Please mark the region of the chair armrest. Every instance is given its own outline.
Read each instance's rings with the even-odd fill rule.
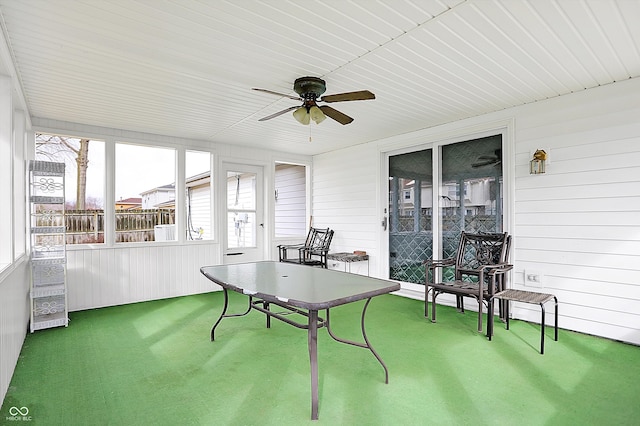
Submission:
[[[423,262],[424,265],[429,269],[433,269],[439,267],[454,266],[456,262],[456,258],[448,258],[446,259],[436,260],[430,259]]]
[[[478,269],[478,271],[483,270],[489,274],[490,275],[498,275],[503,274],[513,269],[513,265],[506,263],[499,263],[501,264],[485,265],[484,265]]]
[[[276,246],[280,249],[289,249],[293,250],[294,249],[298,249],[304,247],[304,244],[298,244],[286,245],[283,244]]]

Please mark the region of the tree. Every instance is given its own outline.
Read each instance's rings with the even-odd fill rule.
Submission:
[[[36,134],[36,155],[41,158],[46,158],[50,161],[63,162],[70,165],[71,160],[75,161],[77,173],[76,174],[76,203],[75,210],[86,210],[86,187],[87,169],[89,165],[89,159],[88,159],[90,139],[83,139],[67,137],[56,135],[40,134]]]

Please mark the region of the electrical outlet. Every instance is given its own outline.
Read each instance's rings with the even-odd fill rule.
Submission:
[[[524,285],[526,286],[539,288],[543,287],[542,282],[542,275],[539,271],[531,270],[524,270]]]

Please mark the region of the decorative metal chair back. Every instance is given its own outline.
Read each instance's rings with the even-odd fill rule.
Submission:
[[[313,228],[315,232],[313,233],[310,244],[305,244],[309,251],[328,250],[333,236],[333,231],[328,228],[326,229],[317,229]]]
[[[497,233],[493,234],[487,233],[472,234],[463,232],[461,236],[460,244],[457,253],[455,271],[455,279],[477,282],[479,276],[478,271],[482,266],[489,265],[495,265],[508,262],[510,238],[506,233]],[[485,277],[485,284],[488,278],[489,277]]]

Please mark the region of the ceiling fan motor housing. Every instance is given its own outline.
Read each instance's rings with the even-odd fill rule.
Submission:
[[[306,100],[314,100],[320,97],[326,90],[326,86],[325,81],[319,78],[315,77],[302,77],[294,80],[294,91],[299,95]]]

